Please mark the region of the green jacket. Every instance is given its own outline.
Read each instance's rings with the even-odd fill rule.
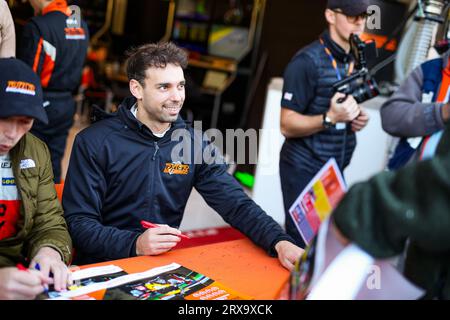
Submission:
[[[72,244],[63,215],[63,211],[55,190],[53,180],[53,175],[49,151],[46,145],[39,139],[28,133],[19,142],[11,151],[11,159],[17,187],[22,201],[20,211],[21,215],[18,222],[18,232],[16,236],[0,241],[0,267],[12,266],[25,257],[30,261],[42,247],[50,247],[58,251],[67,265],[70,261]],[[21,160],[33,159],[35,168],[20,169]]]
[[[410,242],[405,268],[405,275],[413,282],[427,291],[426,298],[435,298],[450,299],[450,123],[447,123],[443,137],[437,151],[437,155],[431,160],[420,162],[406,167],[395,173],[389,172],[379,174],[367,182],[358,184],[352,187],[333,214],[336,225],[344,235],[376,258],[386,258],[395,256],[403,252],[408,238]]]

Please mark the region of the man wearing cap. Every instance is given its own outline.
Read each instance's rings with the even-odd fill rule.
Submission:
[[[0,59],[0,129],[0,176],[1,181],[0,192],[0,299],[32,299],[44,290],[44,286],[53,283],[58,291],[66,288],[66,284],[70,279],[66,265],[70,262],[72,244],[63,215],[63,211],[56,194],[49,152],[45,144],[28,132],[35,121],[48,122],[47,116],[43,107],[42,91],[38,77],[24,62],[13,58]],[[27,265],[30,270],[26,271],[15,268],[17,264]],[[49,278],[51,272],[53,277]]]
[[[61,179],[61,161],[64,154],[68,133],[73,124],[73,119],[76,109],[72,93],[77,89],[80,82],[89,42],[89,37],[87,25],[80,17],[72,16],[72,12],[65,0],[29,0],[36,14],[29,23],[25,25],[22,36],[21,46],[18,51],[18,57],[29,65],[39,75],[44,93],[44,104],[49,120],[49,125],[38,124],[34,125],[31,132],[46,143],[50,150],[55,182],[59,183]]]
[[[356,145],[355,132],[362,130],[369,120],[367,114],[350,94],[341,104],[337,101],[346,95],[339,93],[333,94],[332,85],[352,73],[354,63],[350,51],[349,39],[351,34],[361,35],[364,30],[370,0],[329,0],[325,12],[328,28],[312,43],[299,51],[290,62],[285,71],[283,93],[281,104],[281,130],[286,139],[280,154],[280,172],[286,220],[286,230],[302,248],[305,244],[290,216],[289,209],[304,188],[330,158],[335,158],[339,163],[341,170],[345,169],[349,163]],[[337,122],[346,125],[336,126]]]

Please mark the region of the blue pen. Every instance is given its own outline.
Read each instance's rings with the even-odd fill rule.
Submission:
[[[47,294],[48,294],[49,290],[48,291],[48,287],[47,285],[43,285],[44,287],[44,293]],[[34,268],[39,271],[41,270],[40,267],[39,263],[36,263]],[[52,274],[49,275],[52,276]]]
[[[36,263],[35,268],[36,270],[40,271],[40,267],[39,263]],[[50,271],[49,277],[52,278],[54,277],[53,273],[51,272]]]

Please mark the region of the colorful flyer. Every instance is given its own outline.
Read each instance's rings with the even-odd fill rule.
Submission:
[[[113,288],[107,290],[103,299],[106,300],[249,300],[250,298],[239,294],[208,277],[185,267],[178,265],[178,268],[156,275],[152,277],[129,283]]]
[[[79,271],[79,278],[66,292],[56,292],[51,289],[47,296],[40,299],[65,300],[90,300],[94,299],[111,300],[251,300],[252,298],[248,296],[242,295],[226,287],[222,284],[204,275],[175,263],[155,268],[139,273],[128,274],[118,267],[110,266],[99,268],[92,268]]]
[[[290,215],[306,244],[310,244],[312,240],[317,233],[322,222],[330,215],[332,211],[337,205],[344,195],[347,189],[343,178],[335,159],[331,158],[305,188],[289,210]]]

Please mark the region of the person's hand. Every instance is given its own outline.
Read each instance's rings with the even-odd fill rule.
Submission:
[[[301,257],[304,252],[304,250],[288,241],[279,241],[275,246],[275,250],[277,251],[279,260],[284,267],[289,270],[292,271],[297,260]]]
[[[31,300],[36,298],[36,296],[44,291],[44,287],[43,283],[45,283],[49,280],[39,272],[31,269],[24,271],[11,267],[0,269],[0,300]]]
[[[139,236],[136,242],[136,253],[138,256],[147,255],[158,255],[169,251],[178,244],[181,240],[179,236],[182,233],[178,229],[172,228],[167,225],[159,225],[159,227],[146,230],[143,234]]]
[[[331,120],[333,124],[340,123],[347,123],[352,121],[357,118],[360,112],[360,108],[353,96],[351,95],[346,96],[345,94],[337,92],[331,99],[330,108],[327,114]],[[338,103],[338,99],[346,98],[342,103]]]
[[[361,107],[359,116],[351,122],[352,127],[352,131],[357,132],[362,130],[367,124],[369,120],[369,116],[365,109]]]
[[[41,274],[45,277],[49,277],[50,273],[53,273],[53,278],[50,283],[53,283],[56,291],[66,290],[68,284],[72,284],[71,274],[64,262],[63,262],[59,253],[55,250],[49,247],[42,247],[38,252],[30,264],[30,268],[36,269],[36,265],[39,265]]]

